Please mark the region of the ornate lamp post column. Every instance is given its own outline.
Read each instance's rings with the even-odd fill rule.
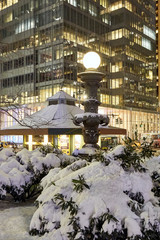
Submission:
[[[79,114],[75,115],[74,119],[74,123],[79,126],[82,122],[83,124],[83,135],[85,144],[83,148],[87,147],[98,148],[100,147],[97,144],[99,135],[99,131],[98,128],[99,124],[104,125],[102,126],[108,125],[109,121],[108,115],[104,115],[98,114],[98,107],[100,103],[97,98],[97,89],[98,91],[100,81],[102,80],[105,75],[101,72],[98,72],[97,69],[99,67],[100,63],[100,58],[98,54],[94,52],[89,52],[84,56],[83,63],[86,68],[86,71],[78,74],[80,78],[83,83],[86,90],[87,98],[83,103],[84,107],[84,114]]]

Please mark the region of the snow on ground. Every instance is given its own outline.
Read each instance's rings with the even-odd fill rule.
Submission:
[[[26,206],[28,207],[18,207],[6,209],[0,211],[0,240],[29,240],[34,239],[32,240],[41,239],[38,237],[31,237],[29,234],[29,223],[33,214],[35,211],[35,207],[31,206]]]
[[[25,207],[17,207],[1,210],[0,211],[0,240],[62,240],[62,238],[58,239],[59,238],[54,238],[53,239],[52,234],[47,234],[43,236],[39,237],[40,236],[33,236],[29,235],[29,227],[30,221],[36,209],[34,206],[29,206]]]

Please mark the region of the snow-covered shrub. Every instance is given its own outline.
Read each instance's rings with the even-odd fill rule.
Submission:
[[[15,201],[23,201],[27,198],[33,197],[35,194],[40,193],[41,189],[39,184],[42,178],[47,175],[50,169],[60,167],[67,162],[66,166],[67,165],[75,161],[75,157],[68,157],[59,152],[60,157],[58,157],[58,153],[43,153],[37,149],[33,151],[29,151],[26,149],[22,149],[19,153],[14,153],[12,149],[3,149],[0,153],[0,199],[4,199],[7,193],[11,194]]]
[[[109,165],[110,159],[106,157],[107,155],[105,157],[105,152],[103,150],[99,149],[95,150],[94,151],[94,154],[85,155],[84,153],[83,158],[84,159],[88,162],[91,162],[96,161],[103,162],[107,167],[108,163]],[[91,151],[89,152],[93,152],[93,151]],[[88,148],[87,151],[88,153]]]
[[[7,160],[8,158],[9,157],[14,155],[13,149],[11,148],[3,148],[0,152],[0,163],[1,163]]]
[[[6,193],[6,189],[9,185],[10,187],[10,181],[8,176],[4,171],[0,170],[0,199],[5,199]]]
[[[75,190],[75,191],[80,193],[81,192],[82,192],[84,188],[86,188],[90,189],[90,188],[87,184],[83,176],[84,175],[78,175],[78,179],[72,179],[73,184],[74,182],[74,186],[73,190]]]
[[[47,155],[49,153],[62,154],[62,152],[58,147],[58,146],[51,145],[47,144],[48,145],[42,145],[42,146],[38,148],[40,152],[44,154],[45,155]]]
[[[25,193],[26,189],[30,186],[32,177],[32,174],[28,171],[27,170],[27,163],[26,165],[19,162],[19,157],[14,153],[12,149],[3,149],[0,153],[0,158],[4,157],[4,161],[0,163],[0,199],[4,199],[7,193],[9,193],[13,196],[14,200],[24,200],[25,198]]]
[[[124,140],[125,147],[123,149],[120,154],[115,155],[115,159],[121,162],[121,167],[122,165],[123,169],[128,170],[134,169],[136,171],[145,171],[145,169],[146,168],[142,167],[142,164],[146,158],[148,158],[152,157],[154,152],[152,148],[152,143],[149,143],[145,141],[139,146],[135,141],[129,138],[128,138]]]
[[[108,153],[100,154],[100,158],[94,156],[90,157],[89,161],[80,159],[73,163],[62,169],[60,167],[52,169],[47,176],[42,179],[41,186],[44,188],[41,194],[37,199],[37,204],[38,208],[34,214],[30,226],[30,235],[41,235],[45,234],[45,239],[49,238],[59,240],[120,240],[134,239],[135,240],[158,240],[160,233],[160,213],[159,198],[153,191],[154,186],[151,177],[155,171],[160,171],[160,164],[159,166],[160,157],[143,160],[150,156],[147,152],[147,156],[143,154],[143,159],[139,157],[142,151],[136,148],[129,153],[125,151],[126,146],[119,146]],[[123,154],[127,154],[131,161],[125,165],[123,157],[117,158]]]
[[[159,175],[157,171],[154,171],[151,177],[152,177],[153,183],[154,181],[154,186],[152,190],[154,192],[155,196],[159,197],[160,199],[160,173]]]
[[[149,158],[153,156],[154,156],[155,151],[154,151],[152,146],[153,142],[148,142],[145,140],[141,143],[140,148],[140,156],[145,159],[145,158]]]
[[[155,196],[159,198],[159,207],[160,205],[160,157],[155,157],[153,158],[149,161],[147,163],[147,167],[150,172],[150,176],[152,177],[153,184],[153,188],[152,190]]]

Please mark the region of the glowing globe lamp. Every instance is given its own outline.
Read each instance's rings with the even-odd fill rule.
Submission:
[[[100,56],[95,52],[91,52],[93,51],[86,53],[84,56],[83,61],[83,65],[84,65],[86,69],[97,69],[99,66],[101,62]]]

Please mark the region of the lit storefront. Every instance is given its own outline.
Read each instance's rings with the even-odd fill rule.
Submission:
[[[108,114],[108,115],[110,119],[110,125],[115,127],[118,128],[122,128],[127,129],[127,136],[133,139],[136,139],[141,140],[146,134],[151,136],[151,135],[160,133],[160,114],[158,113],[154,113],[146,111],[147,112],[140,110],[134,110],[131,108],[127,109],[104,107],[100,107],[100,108],[99,112],[103,114]]]
[[[80,148],[82,147],[83,143],[83,139],[82,135],[67,135],[63,134],[65,135],[24,135],[24,141],[23,143],[24,147],[25,147],[30,150],[34,150],[34,149],[43,145],[48,145],[57,147],[63,151],[61,152],[68,154],[68,155],[72,153],[75,148],[81,149]]]
[[[48,130],[46,129],[41,130],[37,129],[36,134],[37,135],[34,135],[35,131],[29,129],[27,130],[20,131],[10,129],[10,130],[0,130],[1,138],[1,142],[3,138],[6,143],[7,143],[9,139],[12,139],[12,137],[19,138],[21,139],[21,142],[13,142],[18,144],[16,145],[21,145],[31,151],[39,147],[44,145],[48,145],[57,147],[62,150],[63,153],[70,154],[75,150],[73,149],[81,149],[84,144],[82,133],[81,129],[78,130],[80,134],[71,134],[65,135],[67,134],[55,135],[47,135]],[[122,142],[121,140],[125,137],[126,133],[126,130],[117,128],[117,129],[113,128],[109,128],[107,129],[108,133],[100,135],[98,144],[103,150],[108,149],[108,147],[113,147]],[[99,131],[103,133],[104,128]],[[3,136],[4,132],[8,135]],[[15,136],[17,135],[16,134],[22,134],[20,135]],[[10,134],[15,134],[14,136]],[[33,135],[30,134],[33,133]]]

